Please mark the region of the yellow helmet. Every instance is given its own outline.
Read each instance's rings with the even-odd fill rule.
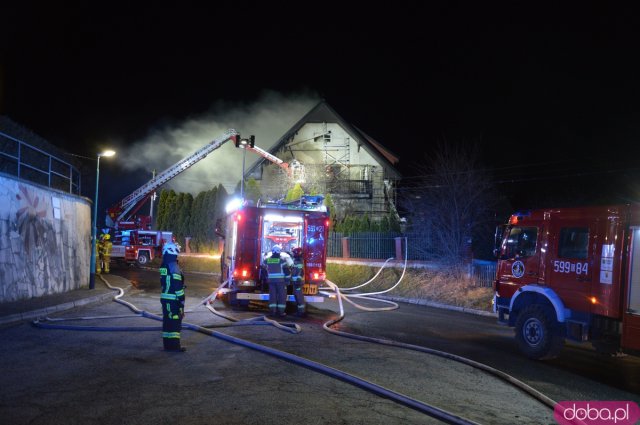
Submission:
[[[110,234],[105,234],[104,237],[105,240],[110,240]]]

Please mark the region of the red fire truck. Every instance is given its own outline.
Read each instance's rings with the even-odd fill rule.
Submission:
[[[494,308],[501,322],[515,328],[515,338],[520,349],[529,357],[535,359],[553,358],[559,353],[566,339],[591,342],[596,349],[606,352],[640,353],[640,205],[615,205],[594,207],[545,209],[513,214],[506,225],[498,227],[496,234],[497,275],[494,284]]]
[[[130,264],[137,264],[141,266],[145,266],[156,257],[162,255],[162,247],[165,242],[172,240],[172,232],[165,231],[145,230],[119,230],[114,232],[114,237],[112,243],[111,259],[117,261],[124,261]]]
[[[246,306],[252,301],[268,301],[268,289],[267,284],[260,271],[263,260],[275,244],[281,245],[283,251],[289,252],[295,247],[302,247],[305,276],[303,290],[307,302],[323,302],[323,297],[317,296],[319,287],[325,282],[327,240],[329,224],[329,213],[323,203],[324,196],[303,196],[299,200],[288,203],[262,203],[252,206],[238,202],[229,206],[227,210],[224,251],[221,259],[223,272],[222,281],[228,280],[227,285],[218,292],[224,304]],[[288,301],[294,301],[291,294]]]

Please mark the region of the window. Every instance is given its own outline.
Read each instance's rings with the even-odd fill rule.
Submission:
[[[538,229],[535,227],[512,227],[509,232],[508,236],[505,240],[503,246],[503,254],[506,258],[527,257],[535,255],[536,251],[537,235]]]
[[[580,259],[586,259],[588,253],[589,231],[588,227],[568,227],[560,229],[559,246],[558,254],[559,258]]]

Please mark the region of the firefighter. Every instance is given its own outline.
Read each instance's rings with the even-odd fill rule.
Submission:
[[[161,297],[161,301],[163,316],[163,345],[165,351],[180,352],[186,351],[186,347],[181,347],[180,337],[180,333],[182,322],[184,315],[184,302],[185,298],[184,285],[184,276],[179,267],[178,262],[179,249],[174,242],[166,242],[163,247],[162,263],[160,269]]]
[[[268,273],[269,295],[269,309],[272,316],[276,315],[282,317],[286,316],[285,310],[286,308],[287,286],[293,264],[290,256],[282,252],[280,245],[274,245],[271,252],[264,261]]]
[[[102,258],[104,273],[109,273],[110,271],[109,266],[110,268],[110,260],[112,249],[112,243],[110,240],[111,236],[107,232],[104,236],[102,243]]]
[[[297,247],[292,250],[293,258],[293,265],[291,275],[292,291],[296,302],[297,308],[296,316],[303,317],[306,309],[304,295],[302,290],[304,282],[303,257],[303,251],[301,247]]]
[[[103,259],[102,261],[103,253],[102,255],[103,245],[103,234],[101,234],[96,240],[95,250],[96,252],[96,274],[101,274],[102,272],[102,265]]]

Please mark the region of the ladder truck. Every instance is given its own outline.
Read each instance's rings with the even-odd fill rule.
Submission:
[[[151,216],[135,215],[153,193],[157,189],[198,162],[230,140],[234,141],[238,145],[240,141],[240,135],[235,129],[229,129],[220,136],[159,174],[108,209],[105,221],[107,226],[113,230],[112,240],[113,244],[111,258],[115,260],[123,260],[129,263],[136,263],[144,265],[153,260],[156,256],[161,254],[162,244],[172,239],[172,233],[151,230]]]
[[[296,159],[289,164],[255,145],[255,135],[243,140],[235,129],[229,129],[220,136],[190,155],[159,174],[107,210],[107,215],[105,220],[107,227],[115,230],[112,239],[113,246],[110,258],[140,265],[145,265],[161,254],[162,245],[173,238],[172,232],[151,231],[152,217],[144,215],[135,215],[139,210],[158,188],[183,172],[229,141],[233,141],[236,147],[241,147],[256,153],[271,161],[286,171],[291,178],[294,174],[300,176],[303,171],[302,165]]]

